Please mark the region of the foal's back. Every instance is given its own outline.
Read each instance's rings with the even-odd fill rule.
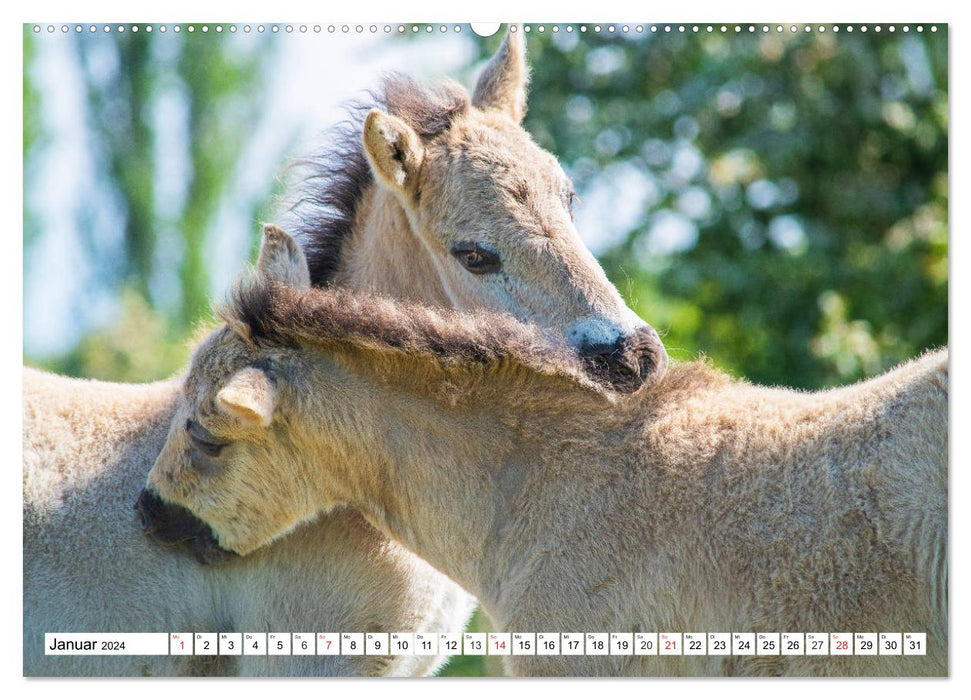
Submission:
[[[203,616],[209,594],[204,572],[175,553],[150,545],[133,521],[132,502],[163,444],[174,407],[178,383],[170,382],[139,386],[127,386],[69,379],[24,369],[24,675],[171,675],[212,670],[177,657],[45,657],[44,634],[58,632],[182,632],[187,621],[208,624],[213,616]]]

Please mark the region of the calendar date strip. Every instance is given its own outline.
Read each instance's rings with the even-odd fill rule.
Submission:
[[[46,655],[279,655],[391,656],[410,655],[458,655],[475,656],[532,655],[757,656],[926,655],[926,633],[901,632],[737,633],[560,633],[437,633],[429,632],[407,633],[267,633],[224,632],[216,633],[45,633],[45,651]]]

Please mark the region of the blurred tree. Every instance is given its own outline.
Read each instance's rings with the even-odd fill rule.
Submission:
[[[111,262],[120,269],[120,277],[146,299],[152,299],[149,289],[156,238],[153,175],[155,163],[151,113],[156,82],[150,48],[154,38],[149,34],[128,32],[89,36],[83,34],[75,38],[74,46],[81,56],[85,71],[85,90],[93,142],[105,167],[109,186],[120,202],[124,218],[124,249],[120,258],[114,257]]]
[[[602,263],[635,310],[666,333],[665,342],[675,358],[706,352],[718,365],[759,382],[815,387],[845,382],[880,371],[927,348],[947,343],[947,31],[942,26],[937,33],[795,33],[687,34],[531,33],[527,42],[533,72],[526,128],[565,164],[581,195],[599,208],[579,214],[581,221],[608,229],[621,228],[618,242],[602,255]],[[499,37],[480,42],[482,58],[495,49]]]
[[[83,106],[79,119],[86,152],[92,156],[96,177],[86,188],[86,198],[73,213],[88,263],[96,269],[93,286],[119,300],[118,313],[106,327],[93,330],[63,357],[27,358],[55,371],[116,380],[155,379],[170,373],[186,360],[185,340],[198,320],[207,316],[210,293],[206,253],[215,220],[259,117],[275,46],[267,38],[185,30],[178,34],[142,31],[81,33],[43,40],[66,42],[82,75]],[[46,144],[42,130],[43,94],[34,86],[32,69],[44,47],[25,26],[24,55],[24,136],[25,180]],[[42,233],[39,218],[29,209],[25,199],[25,258]],[[280,184],[268,179],[264,196],[233,206],[250,208],[253,221]],[[141,351],[149,338],[157,351],[154,360]],[[145,314],[145,325],[137,324],[134,313]],[[104,218],[106,209],[116,218]]]
[[[66,355],[35,364],[47,369],[71,376],[90,377],[119,382],[147,382],[170,376],[187,365],[190,342],[173,334],[165,317],[149,305],[141,294],[129,288],[121,293],[120,312],[110,325],[91,331]]]
[[[85,88],[93,139],[108,180],[124,214],[124,250],[118,273],[124,284],[154,303],[150,283],[161,231],[170,231],[181,238],[180,307],[175,326],[184,332],[205,310],[209,299],[207,268],[202,259],[206,237],[225,189],[257,117],[264,80],[262,68],[271,52],[269,43],[254,38],[250,50],[240,50],[237,37],[221,34],[183,31],[179,36],[128,32],[77,36],[74,44],[85,70]],[[159,167],[158,111],[165,95],[175,95],[184,105],[185,130],[181,143],[188,161],[182,206],[172,214],[170,205],[161,210],[156,183]]]
[[[188,39],[179,58],[178,69],[188,92],[188,142],[192,170],[187,199],[178,227],[185,237],[185,251],[181,268],[182,304],[181,322],[184,328],[193,323],[208,310],[209,296],[207,265],[202,255],[205,237],[229,176],[251,133],[263,103],[263,77],[259,67],[269,53],[269,44],[250,54],[229,51],[224,43],[198,35]],[[275,182],[266,183],[267,198],[274,187]]]
[[[27,170],[31,162],[31,156],[39,146],[43,145],[46,140],[40,116],[40,95],[29,70],[25,70],[23,78],[23,156],[25,172],[24,177],[26,182],[31,174]],[[24,231],[24,246],[26,250],[37,237],[38,227],[29,211],[26,197],[23,203]],[[23,27],[23,56],[24,66],[29,66],[36,56],[36,43],[29,25]]]

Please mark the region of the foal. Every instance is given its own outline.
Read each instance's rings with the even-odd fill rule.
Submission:
[[[372,103],[354,111],[351,120],[332,133],[332,152],[305,162],[291,209],[284,216],[285,229],[292,230],[308,257],[312,285],[329,285],[460,310],[489,309],[507,312],[520,320],[559,330],[589,369],[621,390],[632,390],[663,371],[664,357],[656,354],[657,334],[628,308],[578,234],[573,222],[573,186],[554,156],[538,147],[521,125],[526,110],[527,69],[523,33],[510,33],[481,75],[471,96],[461,87],[449,81],[430,91],[402,76],[388,76]]]
[[[212,527],[220,546],[246,556],[322,510],[349,503],[377,527],[475,594],[500,631],[927,631],[927,656],[775,657],[512,656],[505,660],[513,674],[573,675],[654,674],[932,675],[946,673],[947,350],[933,353],[858,385],[814,394],[751,386],[696,363],[672,367],[665,377],[630,396],[619,395],[586,377],[574,352],[503,316],[465,316],[295,285],[302,262],[285,254],[286,233],[270,229],[256,278],[241,285],[223,313],[226,324],[197,347],[167,442],[148,479],[151,496],[187,508]]]

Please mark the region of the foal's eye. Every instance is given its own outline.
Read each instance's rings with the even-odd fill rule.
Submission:
[[[484,274],[497,272],[502,268],[501,260],[498,254],[477,243],[471,242],[461,242],[454,245],[451,250],[451,254],[462,264],[465,269],[474,274]]]
[[[192,437],[192,444],[204,454],[210,457],[218,457],[225,446],[224,444],[213,443],[204,441],[194,437]]]
[[[186,423],[186,430],[192,446],[208,457],[217,457],[228,443],[219,440],[203,427],[194,421],[190,419]]]

